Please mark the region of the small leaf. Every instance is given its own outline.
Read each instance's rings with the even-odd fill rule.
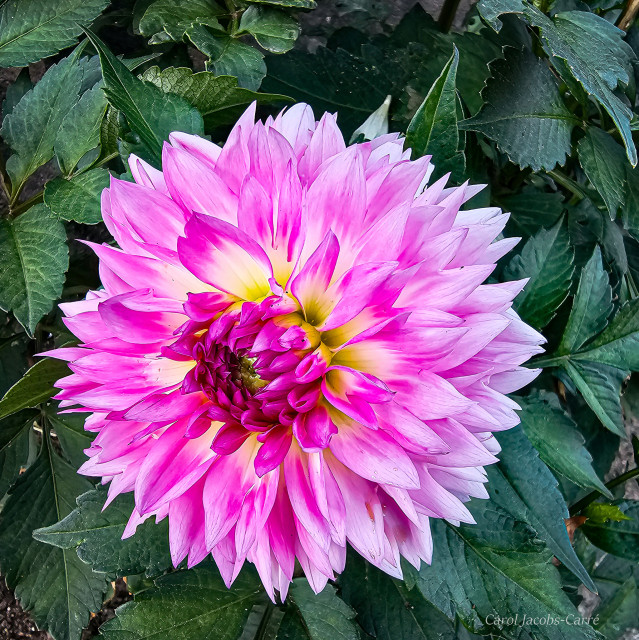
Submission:
[[[380,136],[387,134],[389,129],[388,113],[392,98],[389,94],[380,106],[372,113],[365,120],[352,134],[349,144],[353,144],[357,142],[370,141]]]
[[[530,324],[536,328],[541,329],[554,317],[556,311],[566,298],[569,291],[574,268],[573,263],[574,255],[565,221],[561,220],[549,230],[542,229],[527,241],[519,255],[514,256],[504,270],[505,280],[515,280],[525,278],[531,278],[523,290],[515,299],[514,306],[520,315]]]
[[[299,34],[299,27],[298,22],[282,10],[255,5],[248,7],[242,16],[239,27],[239,32],[249,32],[263,48],[274,53],[285,53],[292,48]]]
[[[84,69],[78,64],[75,53],[60,62],[51,66],[34,88],[26,93],[10,114],[4,119],[0,133],[14,153],[7,161],[6,169],[11,179],[11,191],[14,196],[19,192],[27,178],[38,168],[53,158],[55,140],[61,125],[67,114],[77,101]],[[7,8],[7,3],[2,8]]]
[[[234,123],[243,110],[253,101],[266,105],[274,103],[290,102],[291,99],[281,95],[254,92],[238,86],[238,79],[233,76],[217,76],[213,73],[206,71],[195,73],[189,68],[181,67],[170,67],[162,70],[155,66],[150,68],[142,75],[142,79],[152,83],[166,93],[173,93],[180,96],[197,109],[205,118],[206,123],[214,127]]]
[[[595,413],[606,428],[623,438],[626,434],[623,424],[620,396],[622,383],[627,378],[628,373],[618,368],[584,360],[569,359],[564,361],[563,366],[590,407]]]
[[[522,408],[520,415],[522,428],[537,451],[541,459],[551,468],[582,488],[590,488],[598,490],[612,498],[612,496],[592,467],[592,458],[585,446],[585,441],[577,426],[561,407],[556,396],[547,392],[538,392],[516,400]]]
[[[105,86],[104,90],[110,103],[125,115],[132,130],[138,134],[145,145],[159,162],[163,140],[168,140],[169,133],[177,130],[195,134],[203,135],[203,123],[201,115],[183,99],[173,94],[164,94],[155,86],[144,82],[135,77],[122,62],[111,53],[103,42],[91,33],[87,32],[88,37],[99,53]]]
[[[55,549],[34,540],[31,534],[34,529],[48,525],[66,516],[73,507],[74,497],[92,487],[90,482],[77,474],[73,468],[53,451],[49,438],[45,436],[41,452],[32,466],[22,475],[14,486],[0,516],[0,564],[8,585],[41,628],[47,629],[55,640],[65,640],[79,638],[83,627],[88,623],[90,612],[96,612],[100,609],[107,584],[105,575],[95,572],[78,558],[74,551]]]
[[[139,32],[146,37],[153,36],[151,43],[161,42],[163,38],[157,34],[161,32],[167,35],[169,39],[180,42],[188,28],[194,24],[201,24],[220,28],[217,17],[225,13],[214,0],[156,0],[150,3],[139,22]]]
[[[594,545],[607,552],[634,562],[639,561],[639,501],[627,500],[618,504],[621,511],[628,519],[619,521],[597,522],[587,521],[582,528],[583,532]]]
[[[263,59],[263,55],[255,48],[225,34],[214,32],[201,25],[196,25],[188,29],[187,34],[194,46],[209,57],[206,64],[207,70],[212,69],[216,75],[229,75],[237,77],[239,86],[253,91],[258,89],[266,73],[266,66]]]
[[[580,162],[590,181],[601,195],[607,207],[612,221],[616,218],[617,212],[624,202],[625,198],[626,174],[627,161],[622,147],[606,132],[596,127],[588,127],[585,137],[580,140],[578,146],[578,153]]]
[[[69,375],[69,369],[65,362],[50,358],[41,360],[28,370],[26,374],[15,384],[9,389],[0,401],[0,419],[25,409],[35,407],[39,404],[47,401],[57,391],[52,385],[62,377]]]
[[[31,411],[24,411],[5,419],[0,422],[0,499],[3,497],[18,477],[22,468],[26,468],[29,456],[30,442],[34,420],[37,414]]]
[[[580,349],[588,340],[597,335],[605,328],[608,318],[612,311],[612,293],[607,272],[604,270],[599,246],[596,246],[592,256],[582,270],[577,291],[566,327],[557,353],[564,354],[571,353]]]
[[[110,173],[105,169],[97,168],[78,175],[70,180],[60,177],[48,182],[45,187],[44,200],[54,214],[63,220],[71,220],[85,224],[96,224],[102,221],[101,208],[101,192],[110,185]]]
[[[103,512],[107,494],[105,487],[87,492],[77,499],[77,507],[64,519],[34,532],[34,538],[42,542],[64,549],[76,549],[80,559],[92,567],[95,571],[105,572],[114,577],[145,572],[147,576],[156,576],[172,566],[168,543],[168,524],[166,519],[157,525],[154,520],[142,523],[132,537],[122,540],[122,536],[127,523],[135,507],[133,495],[129,493],[118,496]]]
[[[610,521],[619,522],[626,520],[630,520],[632,519],[620,510],[619,505],[602,503],[592,503],[585,508],[582,512],[585,517],[587,518],[590,525],[600,525]]]
[[[452,56],[433,85],[408,126],[406,137],[406,146],[412,149],[414,158],[429,154],[433,155],[433,163],[440,175],[453,170],[457,176],[463,172],[465,163],[463,154],[460,150],[460,140],[457,117],[457,107],[456,76],[459,58],[459,51],[455,46]]]
[[[100,630],[104,640],[141,640],[153,637],[169,637],[173,640],[216,640],[224,638],[233,639],[240,637],[254,604],[267,602],[265,594],[254,572],[242,571],[230,589],[226,587],[212,563],[199,565],[189,570],[177,571],[158,578],[155,582],[155,587],[144,590],[135,596],[134,602],[127,603],[116,610],[116,617],[102,626]]]
[[[80,24],[88,25],[109,5],[109,0],[23,0],[7,0],[0,8],[0,67],[23,66],[54,54],[73,44],[81,33]]]
[[[294,625],[293,617],[299,616],[305,634],[301,637],[311,640],[323,640],[330,638],[337,640],[359,640],[360,635],[356,626],[353,622],[356,614],[347,604],[336,595],[333,585],[328,585],[318,594],[314,593],[305,578],[296,578],[291,585],[289,595],[290,605],[282,621],[278,637],[287,638],[292,636],[286,631]]]
[[[66,233],[64,227],[45,204],[38,204],[31,207],[27,212],[12,220],[0,220],[0,307],[6,311],[12,311],[20,323],[32,335],[39,320],[50,311],[54,300],[60,296],[68,266],[68,248],[66,242]]]
[[[491,76],[481,94],[485,104],[477,115],[460,123],[460,128],[478,131],[495,141],[502,151],[523,168],[530,167],[536,171],[553,169],[557,163],[562,165],[571,150],[571,132],[577,121],[564,104],[555,79],[545,61],[538,58],[530,51],[507,48],[505,59],[498,59],[490,64]]]

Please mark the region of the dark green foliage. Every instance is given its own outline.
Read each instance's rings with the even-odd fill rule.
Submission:
[[[408,12],[391,0],[93,0],[7,0],[0,4],[0,67],[39,65],[12,72],[2,105],[0,165],[0,573],[38,625],[58,640],[78,640],[91,612],[100,610],[110,581],[124,576],[134,598],[100,629],[105,640],[365,640],[472,640],[489,637],[511,640],[618,640],[628,628],[639,627],[639,506],[624,490],[636,481],[639,444],[627,442],[627,432],[639,419],[635,372],[639,371],[639,170],[634,139],[639,129],[637,95],[639,32],[635,24],[626,33],[614,25],[625,4],[611,0],[549,3],[524,0],[482,0],[461,28],[448,33],[446,11],[439,22],[417,6]],[[77,239],[114,244],[101,219],[100,196],[112,176],[131,179],[126,159],[133,152],[159,168],[163,143],[174,130],[203,135],[222,145],[236,119],[254,100],[262,119],[299,100],[310,103],[318,119],[324,111],[335,112],[346,141],[374,113],[375,128],[404,134],[413,158],[433,155],[434,179],[450,173],[450,184],[488,184],[465,208],[498,206],[512,214],[502,235],[524,238],[514,252],[499,260],[491,281],[529,279],[513,306],[523,319],[545,335],[545,351],[526,365],[544,372],[513,399],[521,406],[521,426],[497,435],[499,463],[487,467],[489,499],[467,503],[476,523],[457,525],[432,518],[433,560],[417,569],[402,562],[403,579],[389,577],[349,549],[345,571],[316,596],[305,577],[295,577],[285,602],[270,602],[253,567],[245,567],[230,590],[209,558],[195,568],[172,567],[167,519],[143,521],[132,538],[121,539],[135,505],[132,493],[120,495],[104,510],[108,489],[76,473],[95,434],[84,430],[85,414],[64,412],[53,399],[55,381],[71,373],[66,363],[33,355],[71,342],[56,303],[77,300],[99,284],[95,260]],[[582,586],[598,592],[600,600],[590,620],[576,625]],[[617,481],[609,473],[622,440],[627,470]]]

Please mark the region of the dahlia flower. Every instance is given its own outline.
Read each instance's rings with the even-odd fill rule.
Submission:
[[[505,395],[530,382],[538,372],[519,366],[540,349],[543,337],[524,323],[510,306],[525,281],[483,284],[516,239],[497,239],[508,217],[495,208],[459,210],[479,189],[473,186],[445,188],[446,177],[426,186],[433,167],[428,156],[414,161],[396,133],[346,148],[334,115],[325,114],[317,123],[309,105],[299,104],[263,123],[254,121],[254,105],[239,119],[223,148],[192,134],[173,133],[163,151],[161,172],[133,155],[129,163],[135,183],[114,179],[101,197],[103,218],[119,247],[90,244],[99,259],[103,289],[90,292],[85,300],[61,305],[68,328],[81,340],[79,346],[59,349],[51,355],[68,361],[72,374],[58,381],[61,406],[90,413],[85,429],[96,434],[80,472],[109,483],[107,504],[123,492],[134,491],[135,507],[123,536],[130,536],[146,518],[168,519],[172,563],[195,565],[211,554],[229,586],[246,560],[254,563],[270,597],[285,597],[297,560],[316,593],[344,567],[347,542],[372,564],[399,579],[402,556],[415,566],[432,561],[431,517],[472,524],[473,518],[464,504],[471,496],[486,498],[484,466],[495,462],[499,447],[492,433],[518,424],[517,405]]]

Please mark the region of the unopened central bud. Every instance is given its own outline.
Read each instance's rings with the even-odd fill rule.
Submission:
[[[261,379],[254,367],[255,358],[241,356],[238,358],[239,362],[239,374],[245,388],[252,394],[256,393],[261,388],[267,384],[267,381]]]

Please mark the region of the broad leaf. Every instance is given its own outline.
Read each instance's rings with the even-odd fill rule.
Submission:
[[[149,4],[139,22],[139,32],[146,37],[151,37],[151,43],[160,43],[168,39],[178,41],[182,39],[187,29],[194,24],[202,24],[214,27],[220,27],[216,18],[225,12],[214,0],[155,0]]]
[[[75,552],[52,548],[33,539],[31,534],[34,529],[48,525],[66,516],[72,509],[75,496],[91,488],[91,484],[76,473],[70,465],[56,454],[45,436],[41,452],[35,462],[20,478],[13,488],[0,517],[0,568],[10,587],[41,628],[47,629],[55,640],[73,640],[79,638],[82,629],[89,621],[89,612],[99,611],[107,584],[105,575],[95,572],[78,558]]]
[[[619,208],[624,204],[625,198],[626,176],[626,167],[628,163],[623,149],[608,133],[596,127],[589,127],[586,132],[586,136],[579,141],[578,152],[580,162],[589,179],[602,197],[608,209],[611,219],[615,219]]]
[[[50,67],[40,81],[29,91],[23,97],[8,116],[4,119],[0,133],[14,153],[7,161],[6,169],[11,179],[11,187],[12,195],[16,195],[22,187],[27,178],[38,168],[53,158],[56,137],[63,121],[77,100],[83,75],[83,67],[77,62],[77,55],[73,54],[60,62]]]
[[[624,141],[627,156],[633,166],[637,164],[637,152],[633,142],[630,124],[632,112],[615,93],[618,83],[626,84],[630,81],[631,60],[634,56],[631,47],[622,40],[623,32],[605,19],[585,11],[570,11],[558,13],[551,19],[526,0],[481,0],[478,6],[480,14],[498,31],[502,24],[498,17],[504,13],[517,13],[530,25],[540,29],[543,45],[557,71],[568,85],[572,87],[575,78],[587,93],[594,97],[606,110],[615,123]]]
[[[460,123],[460,128],[479,131],[496,142],[499,147],[514,162],[524,168],[529,167],[536,171],[542,169],[551,170],[558,164],[562,165],[571,149],[570,139],[572,130],[577,121],[564,104],[555,79],[545,61],[538,58],[529,51],[508,48],[505,59],[497,60],[490,64],[491,76],[482,92],[484,105],[477,115]]]
[[[515,280],[525,278],[531,278],[523,290],[515,299],[514,306],[520,315],[535,328],[542,329],[554,316],[556,311],[566,298],[570,288],[573,271],[574,252],[571,246],[566,223],[562,219],[550,229],[542,229],[527,241],[519,255],[514,256],[504,270],[505,280]]]
[[[73,44],[82,31],[80,25],[87,25],[97,18],[108,4],[110,0],[7,0],[0,8],[0,67],[23,66],[54,54],[60,50]]]
[[[292,583],[287,600],[289,604],[281,624],[277,637],[283,640],[291,637],[312,640],[324,640],[328,638],[339,640],[359,640],[360,634],[353,620],[356,614],[344,601],[338,598],[332,585],[327,585],[321,593],[315,595],[305,578],[297,578]]]
[[[48,182],[45,188],[44,200],[54,214],[63,220],[72,220],[86,224],[96,224],[102,221],[101,208],[101,192],[110,185],[110,173],[105,169],[97,168],[78,175],[70,180],[60,177]]]
[[[35,407],[39,404],[47,401],[57,390],[52,386],[57,380],[69,374],[69,369],[65,362],[50,358],[41,360],[28,370],[26,374],[15,384],[9,389],[0,401],[0,419],[27,408]]]
[[[565,354],[577,351],[589,340],[600,333],[605,328],[609,316],[612,311],[612,293],[607,272],[603,269],[600,247],[596,246],[592,256],[582,270],[578,287],[570,314],[559,348],[558,353]]]
[[[380,640],[439,640],[456,637],[453,624],[425,599],[418,589],[410,589],[401,581],[392,578],[366,561],[359,554],[349,553],[346,568],[339,579],[343,599],[357,611],[358,620],[360,624],[369,635]]]
[[[602,333],[585,349],[574,357],[581,358],[633,371],[639,370],[639,298],[635,298],[622,306]]]
[[[137,532],[132,536],[122,541],[122,534],[135,506],[133,497],[130,493],[119,496],[103,511],[107,495],[106,489],[100,488],[81,495],[77,501],[77,506],[65,519],[33,533],[36,539],[64,549],[76,550],[80,559],[97,571],[105,572],[114,577],[145,572],[149,576],[155,576],[171,567],[171,562],[168,544],[168,523],[166,519],[157,525],[152,519],[138,526]]]
[[[31,411],[24,411],[11,416],[0,421],[0,499],[4,496],[10,487],[18,477],[22,469],[26,468],[29,456],[30,442],[33,431],[32,429],[36,413]]]
[[[458,129],[457,113],[458,101],[456,90],[456,76],[459,58],[456,46],[452,56],[431,88],[428,94],[411,121],[407,129],[405,146],[411,148],[415,158],[431,154],[437,171],[441,176],[450,170],[458,180],[465,166],[463,153],[460,149],[460,137]]]
[[[591,590],[595,590],[594,584],[576,555],[568,535],[564,521],[569,515],[564,499],[557,487],[557,481],[548,468],[539,458],[538,454],[521,428],[501,432],[498,439],[502,448],[499,464],[488,469],[489,482],[495,483],[494,489],[500,488],[495,501],[516,518],[531,525],[539,537],[560,561]],[[499,473],[505,481],[495,482],[495,478]]]
[[[84,93],[62,122],[54,144],[54,151],[63,174],[67,176],[71,174],[78,163],[87,152],[100,145],[100,131],[101,123],[107,107],[107,101],[102,87],[98,85]]]
[[[607,552],[634,562],[639,562],[639,501],[628,500],[619,504],[620,509],[630,519],[618,521],[610,521],[602,523],[592,523],[588,521],[582,526],[583,532],[594,545]]]
[[[560,192],[546,192],[527,185],[518,193],[498,198],[496,203],[504,210],[511,213],[507,229],[512,229],[512,233],[506,235],[527,236],[533,235],[542,227],[552,227],[560,218],[564,210],[563,198]]]
[[[59,441],[63,453],[70,461],[75,468],[78,468],[88,459],[83,450],[90,446],[95,434],[88,432],[84,429],[84,423],[88,414],[78,413],[57,413],[54,406],[50,405],[46,409],[47,418]]]
[[[595,413],[605,427],[621,437],[625,437],[625,430],[623,424],[620,396],[622,383],[628,377],[628,372],[614,367],[584,360],[571,359],[563,362],[564,368],[590,407]]]
[[[239,86],[251,90],[258,90],[266,72],[266,66],[263,59],[263,54],[250,45],[223,33],[212,31],[201,25],[195,25],[187,30],[187,35],[194,46],[209,57],[206,64],[207,70],[212,70],[218,76],[229,75],[237,77]]]
[[[263,588],[253,572],[243,571],[230,589],[226,587],[212,563],[198,565],[190,570],[179,571],[158,578],[155,582],[156,586],[137,594],[134,601],[126,604],[116,610],[116,617],[101,627],[101,634],[105,640],[138,640],[157,639],[169,637],[173,640],[218,640],[239,638],[250,614],[252,605],[265,603],[266,597]]]
[[[143,75],[142,79],[152,83],[161,89],[164,93],[171,93],[179,95],[198,110],[205,118],[206,123],[212,126],[217,126],[234,123],[243,110],[254,101],[263,104],[290,102],[290,98],[280,95],[254,92],[239,86],[237,78],[232,76],[219,76],[207,71],[195,73],[189,68],[181,67],[171,67],[161,70],[158,66],[150,67]]]
[[[455,527],[438,520],[431,522],[435,552],[430,566],[423,566],[418,572],[407,566],[405,573],[407,586],[412,589],[414,584],[426,599],[437,607],[452,621],[457,614],[465,625],[477,632],[489,631],[495,614],[506,617],[525,611],[528,617],[519,627],[508,627],[514,638],[535,638],[546,640],[576,640],[595,637],[591,627],[578,627],[561,623],[554,625],[539,624],[540,619],[548,616],[565,620],[568,616],[578,616],[577,611],[561,588],[557,571],[551,564],[552,554],[540,544],[533,529],[504,510],[492,500],[471,501],[471,510],[478,524]],[[493,498],[505,482],[498,474],[488,485]],[[500,629],[492,627],[493,631],[498,634]]]
[[[585,446],[585,440],[574,421],[562,409],[556,396],[547,392],[533,393],[524,398],[516,398],[522,409],[520,415],[522,428],[544,462],[555,471],[581,487],[596,489],[611,497],[611,495],[592,467],[592,458]]]
[[[7,87],[5,97],[2,103],[2,117],[4,118],[10,114],[25,94],[33,88],[33,84],[30,78],[28,68],[23,68],[14,82]]]
[[[132,130],[137,133],[148,150],[159,160],[163,141],[168,139],[169,133],[176,130],[194,134],[203,134],[203,123],[201,115],[182,98],[174,94],[165,94],[153,85],[141,81],[130,72],[126,65],[113,55],[99,38],[88,32],[88,37],[98,51],[104,79],[104,90],[110,103],[125,115]]]
[[[68,248],[66,242],[66,233],[64,227],[45,204],[37,204],[15,219],[0,220],[0,307],[6,311],[12,311],[18,320],[27,331],[32,335],[38,322],[51,308],[53,303],[61,294],[68,265]]]
[[[246,32],[251,34],[261,47],[273,53],[285,53],[292,48],[299,34],[299,26],[296,20],[282,10],[255,5],[247,8],[240,21],[239,32]]]

